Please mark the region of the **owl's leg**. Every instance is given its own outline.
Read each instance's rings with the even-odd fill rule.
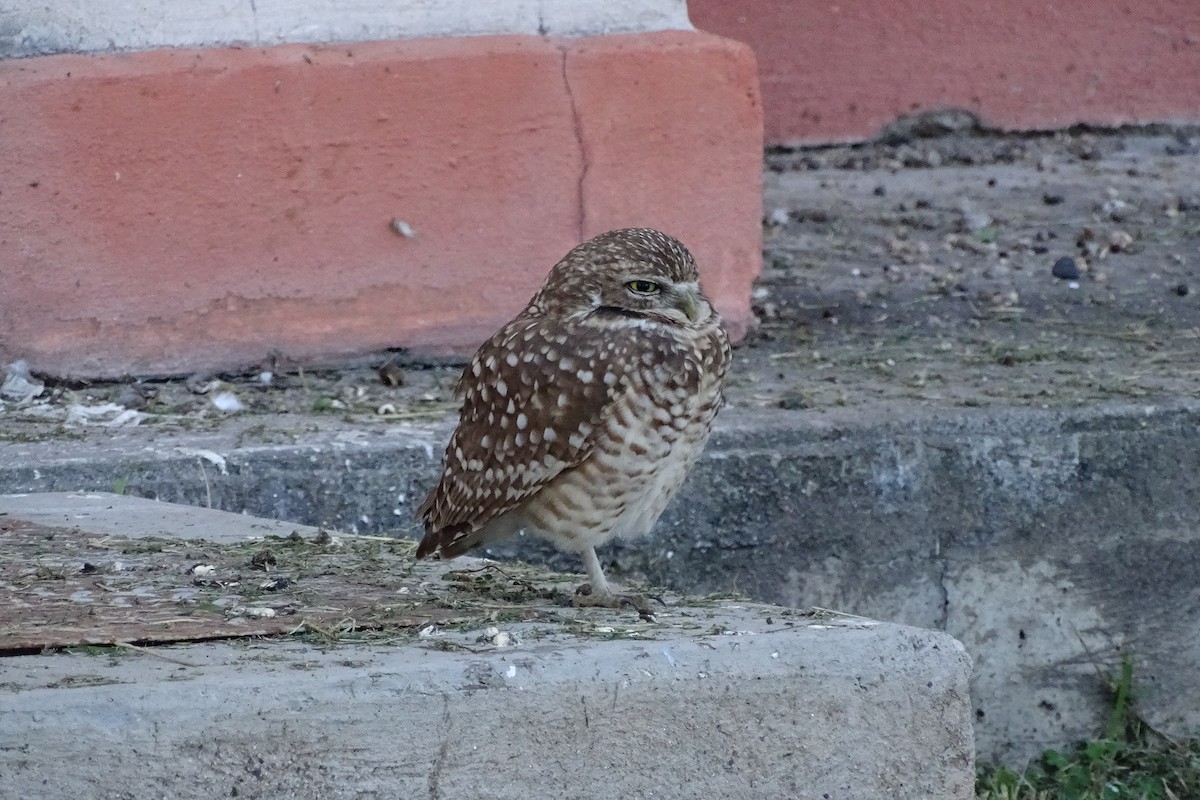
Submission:
[[[588,546],[583,549],[581,554],[584,565],[588,575],[589,581],[587,594],[594,597],[613,597],[612,592],[603,573],[602,568],[594,547]]]
[[[582,550],[581,554],[590,582],[578,587],[572,599],[572,604],[577,607],[623,608],[628,606],[634,608],[643,620],[654,621],[654,615],[645,598],[638,595],[621,594],[613,592],[604,575],[599,560],[593,547],[589,546]]]

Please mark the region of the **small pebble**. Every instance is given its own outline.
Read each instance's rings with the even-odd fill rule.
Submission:
[[[1116,253],[1122,252],[1127,250],[1133,242],[1133,236],[1127,232],[1122,230],[1116,230],[1109,233],[1108,239],[1108,243],[1110,251]]]
[[[1080,276],[1080,272],[1077,264],[1074,258],[1064,256],[1058,259],[1054,264],[1052,268],[1052,275],[1057,278],[1065,280],[1077,280]]]
[[[124,407],[128,409],[141,410],[147,408],[147,401],[146,396],[137,385],[127,385],[121,391],[116,400],[116,404]]]
[[[786,410],[798,410],[811,408],[812,404],[805,396],[797,392],[788,392],[776,402],[778,408]]]
[[[886,196],[886,187],[881,184],[874,187],[873,194],[877,196]]]
[[[1043,194],[1042,201],[1045,205],[1057,205],[1063,203],[1065,199],[1063,195],[1055,192],[1048,192]]]
[[[404,385],[405,379],[405,372],[401,367],[392,362],[388,362],[379,368],[378,374],[381,381],[384,385],[392,387],[399,387]]]
[[[1183,297],[1188,295],[1190,291],[1188,284],[1184,283],[1180,283],[1174,287],[1174,293],[1179,296]]]

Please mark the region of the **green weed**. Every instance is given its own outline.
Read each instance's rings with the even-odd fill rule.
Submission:
[[[1107,681],[1113,696],[1113,704],[1103,737],[1083,742],[1072,752],[1047,751],[1021,775],[1003,767],[988,767],[981,770],[977,783],[977,799],[982,800],[1184,800],[1200,798],[1200,738],[1180,743],[1155,730],[1136,713],[1134,705],[1132,656],[1125,656],[1118,679]]]

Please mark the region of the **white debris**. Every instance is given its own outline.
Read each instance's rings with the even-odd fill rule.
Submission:
[[[959,204],[959,211],[962,216],[962,222],[965,229],[973,234],[978,234],[995,222],[992,217],[986,213],[979,210],[969,201],[964,199]]]
[[[398,218],[394,218],[391,223],[391,227],[397,234],[406,238],[416,238],[416,233],[410,224],[403,220]]]
[[[488,626],[483,633],[483,639],[488,642],[497,647],[504,647],[515,646],[518,642],[517,637],[510,633],[502,630],[495,626]]]
[[[43,382],[32,377],[27,362],[19,359],[8,366],[4,380],[0,387],[0,397],[17,402],[19,404],[27,403],[42,393],[45,387]]]
[[[216,394],[211,397],[211,401],[216,408],[221,411],[227,413],[236,413],[245,410],[245,406],[234,392],[227,390]]]
[[[177,451],[185,455],[192,455],[207,461],[215,465],[222,474],[228,474],[227,469],[227,463],[226,458],[213,451],[205,449],[199,449],[177,448]]]
[[[226,614],[231,617],[235,617],[239,616],[243,617],[259,619],[270,619],[275,617],[276,613],[274,609],[267,607],[252,607],[234,606],[227,610]]]
[[[108,403],[94,406],[74,405],[68,407],[65,421],[65,425],[104,425],[110,427],[130,427],[135,426],[151,415],[142,412],[136,411],[117,404]]]
[[[194,575],[198,577],[205,577],[213,575],[215,572],[215,566],[210,564],[198,564],[192,567],[191,572]]]

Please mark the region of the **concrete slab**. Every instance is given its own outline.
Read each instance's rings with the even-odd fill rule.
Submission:
[[[726,600],[670,605],[655,623],[637,621],[628,613],[548,607],[551,615],[536,621],[493,621],[486,615],[460,625],[342,636],[339,640],[269,639],[238,646],[223,643],[30,655],[0,659],[0,798],[150,797],[353,798],[421,796],[435,798],[623,797],[972,798],[973,756],[967,683],[971,659],[949,635],[884,623]],[[18,517],[67,518],[106,529],[114,519],[192,532],[206,528],[144,499],[47,497],[3,499],[8,522]],[[226,514],[219,535],[256,535],[254,518]]]
[[[236,543],[271,535],[283,537],[295,534],[311,538],[320,534],[320,528],[272,519],[267,519],[206,508],[163,502],[144,502],[108,492],[54,492],[10,495],[0,495],[0,516],[32,522],[40,525],[82,529],[95,534],[121,536],[131,538],[157,537],[179,539],[203,539],[219,543]]]

